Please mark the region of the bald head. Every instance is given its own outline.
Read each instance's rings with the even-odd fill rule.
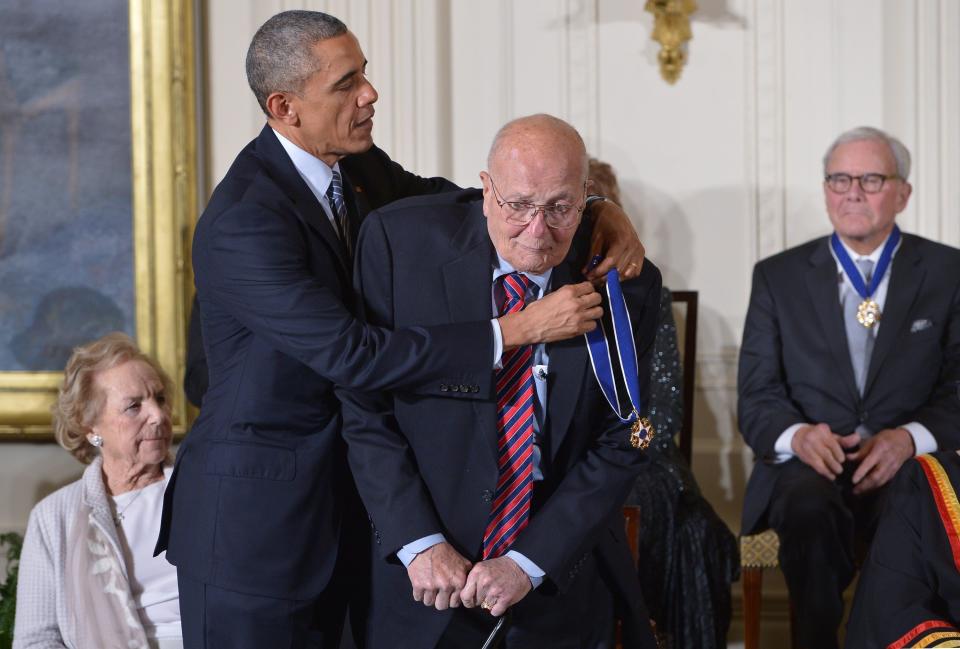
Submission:
[[[536,114],[515,119],[509,122],[500,129],[495,136],[488,154],[488,168],[492,174],[496,174],[500,165],[539,162],[543,164],[558,163],[574,168],[579,164],[582,168],[582,178],[586,181],[588,168],[588,157],[583,140],[575,128],[564,120],[545,114]]]
[[[490,237],[498,253],[517,270],[540,274],[560,263],[566,256],[581,216],[586,194],[588,159],[582,138],[571,125],[555,117],[539,114],[513,120],[500,129],[495,137],[488,156],[488,171],[480,173],[483,184],[484,208]]]

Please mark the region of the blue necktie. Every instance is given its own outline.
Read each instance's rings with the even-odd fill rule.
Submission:
[[[332,208],[337,233],[349,253],[352,248],[351,244],[347,210],[345,204],[341,177],[338,171],[332,170],[332,180],[326,193],[326,196]]]

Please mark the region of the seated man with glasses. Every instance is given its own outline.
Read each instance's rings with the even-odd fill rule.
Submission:
[[[455,377],[438,387],[446,396],[404,392],[370,394],[342,393],[345,438],[352,472],[371,519],[372,585],[365,645],[398,649],[482,647],[497,618],[511,611],[506,648],[613,648],[615,610],[623,622],[624,648],[656,646],[625,536],[621,507],[647,456],[631,440],[631,427],[615,414],[595,379],[584,339],[506,349],[491,391]],[[586,254],[574,242],[587,196],[587,158],[580,134],[567,123],[543,114],[511,121],[496,135],[482,179],[483,189],[403,200],[369,214],[357,245],[356,282],[366,316],[372,324],[394,327],[449,324],[472,318],[517,312],[543,295],[580,280]],[[641,408],[648,404],[650,358],[657,322],[661,283],[659,270],[647,260],[637,278],[621,283],[629,317],[618,334],[633,333],[636,344],[636,376]]]
[[[886,486],[909,457],[960,446],[960,409],[955,386],[960,376],[960,251],[901,231],[894,221],[910,200],[910,154],[901,142],[877,129],[860,127],[840,135],[828,149],[823,161],[825,205],[834,233],[780,253],[756,264],[740,356],[738,384],[740,430],[758,459],[746,488],[742,531],[746,534],[773,527],[780,539],[780,562],[796,612],[798,647],[825,649],[835,646],[844,606],[842,596],[875,530]]]

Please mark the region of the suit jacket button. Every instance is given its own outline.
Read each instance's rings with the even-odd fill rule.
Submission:
[[[488,490],[483,490],[482,495],[482,500],[487,503],[492,502],[493,498],[493,491],[486,489]]]
[[[471,388],[471,392],[476,393],[478,393],[480,388],[479,387],[478,385],[473,385]]]
[[[441,384],[440,387],[440,391],[443,392],[447,392],[449,389],[450,388],[446,385],[448,384]]]
[[[460,385],[459,387],[461,392],[466,393],[470,392],[470,387],[466,385]]]
[[[863,423],[867,420],[868,414],[865,410],[859,414],[859,423]]]
[[[460,389],[458,385],[454,384],[455,385],[450,385],[450,391],[455,392],[459,392]]]

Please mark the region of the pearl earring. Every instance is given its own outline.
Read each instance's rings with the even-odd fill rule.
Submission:
[[[103,443],[103,437],[97,434],[92,434],[89,439],[90,444],[97,448],[102,447]]]

